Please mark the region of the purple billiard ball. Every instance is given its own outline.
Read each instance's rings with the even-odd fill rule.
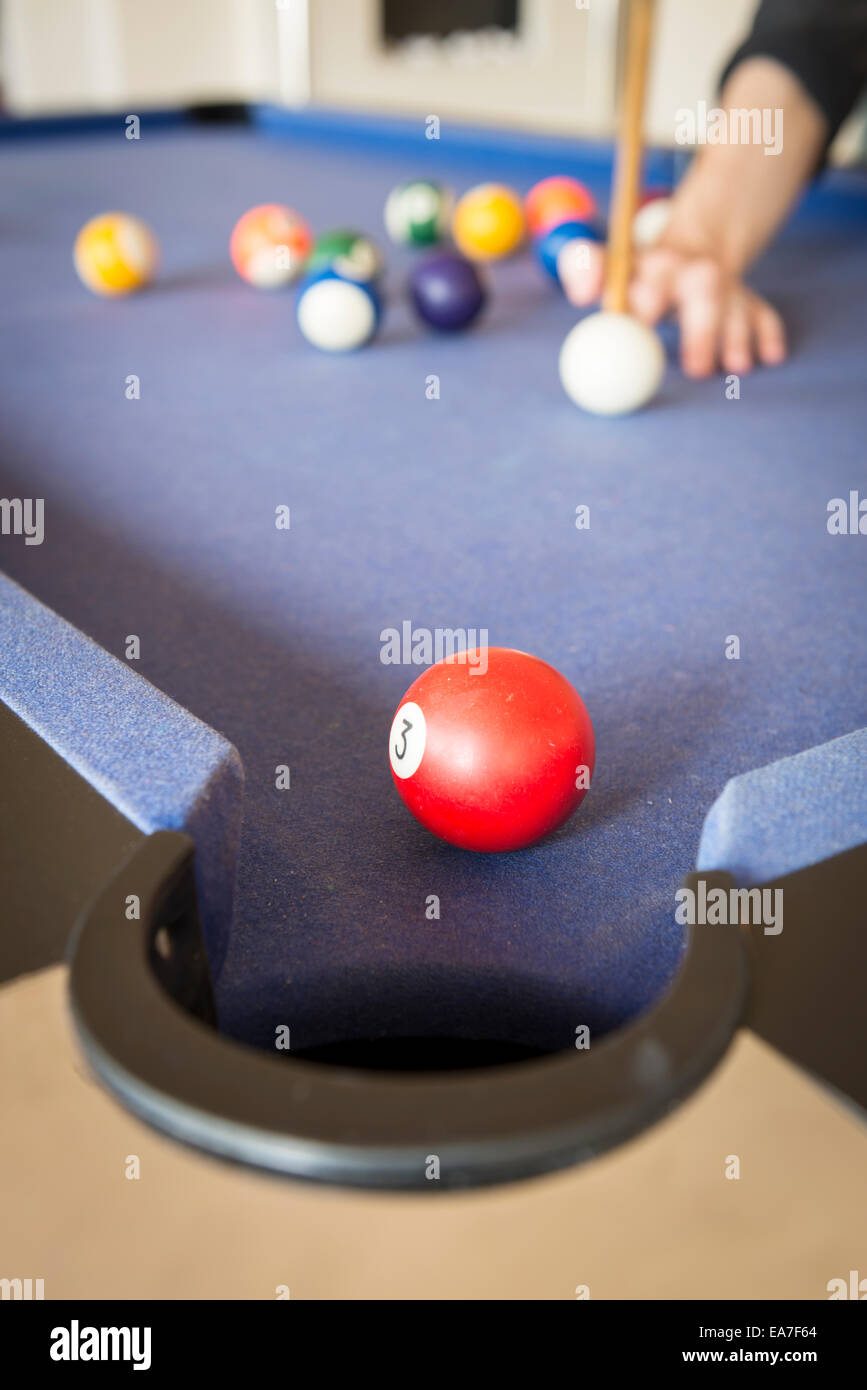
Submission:
[[[465,328],[477,317],[486,301],[487,293],[479,271],[472,262],[453,252],[443,251],[423,260],[414,269],[410,278],[410,294],[416,312],[425,323],[439,331],[457,331]]]

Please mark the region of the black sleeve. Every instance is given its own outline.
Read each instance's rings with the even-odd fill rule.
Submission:
[[[828,144],[833,139],[842,123],[854,106],[867,79],[867,0],[762,0],[758,8],[751,33],[730,59],[721,78],[721,88],[735,67],[747,58],[757,56],[774,58],[792,71],[825,115],[829,127]]]

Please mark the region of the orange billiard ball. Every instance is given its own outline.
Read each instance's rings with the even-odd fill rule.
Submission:
[[[278,204],[266,204],[251,208],[239,220],[233,230],[230,241],[230,255],[236,271],[247,283],[262,289],[280,288],[291,283],[299,276],[313,249],[313,236],[307,222],[291,208]]]
[[[553,228],[567,222],[592,223],[598,212],[596,200],[587,188],[577,180],[568,176],[552,176],[539,182],[532,187],[526,196],[524,205],[527,224],[532,238],[539,238]]]

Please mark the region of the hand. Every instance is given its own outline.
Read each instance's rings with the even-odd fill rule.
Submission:
[[[787,352],[783,321],[770,304],[748,288],[738,276],[726,272],[720,261],[711,254],[683,250],[663,237],[653,248],[636,253],[629,295],[630,313],[651,326],[670,313],[676,313],[679,322],[681,363],[687,376],[704,378],[720,366],[726,373],[746,374],[757,361],[769,366],[784,361]],[[600,299],[604,277],[604,249],[590,242],[576,242],[563,249],[558,267],[565,292],[573,304],[585,308]]]

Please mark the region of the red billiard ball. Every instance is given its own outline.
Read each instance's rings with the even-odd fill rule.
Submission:
[[[584,798],[594,766],[595,742],[589,714],[575,688],[549,664],[529,654],[505,648],[487,648],[449,657],[429,668],[410,686],[397,709],[390,732],[389,757],[395,784],[410,812],[431,832],[457,847],[478,851],[509,851],[529,846],[564,823]]]

